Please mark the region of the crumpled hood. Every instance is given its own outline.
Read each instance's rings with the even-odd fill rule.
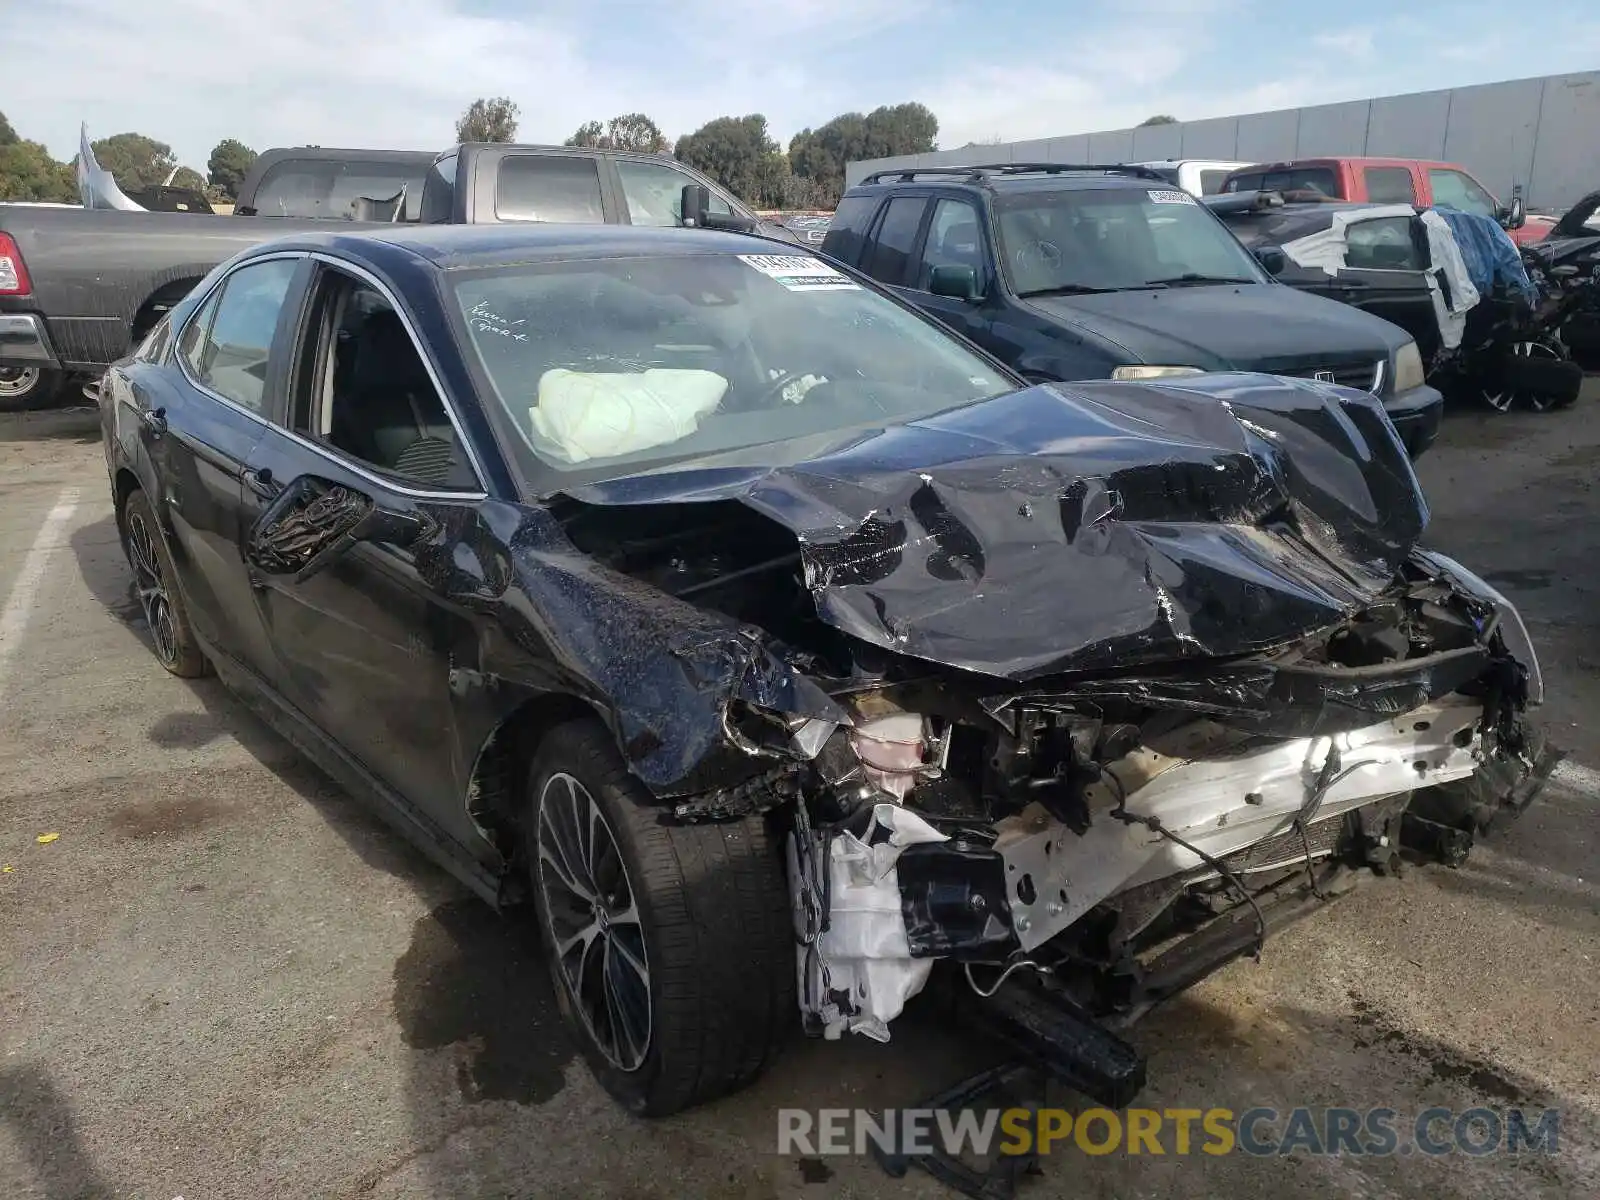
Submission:
[[[1351,390],[1252,375],[1217,375],[1159,385],[1103,383],[1041,385],[901,425],[806,442],[779,443],[573,489],[568,494],[590,504],[631,505],[737,499],[796,534],[807,580],[822,620],[868,643],[941,664],[1017,681],[1053,674],[1252,653],[1290,643],[1365,606],[1389,585],[1426,525],[1428,512],[1409,461],[1375,397]]]
[[[1382,359],[1407,336],[1380,319],[1344,304],[1277,283],[1178,287],[1030,299],[1025,302],[1052,319],[1110,339],[1147,364],[1199,366],[1210,370],[1275,371],[1363,358]]]

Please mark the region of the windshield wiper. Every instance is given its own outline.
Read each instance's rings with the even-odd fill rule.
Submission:
[[[1094,294],[1116,291],[1122,289],[1099,287],[1081,284],[1064,284],[1052,287],[1035,289],[1017,293],[1019,298],[1026,298],[1051,295]]]
[[[1144,285],[1149,287],[1164,286],[1244,284],[1252,284],[1259,281],[1250,278],[1211,276],[1199,273],[1189,272],[1174,277],[1146,280]]]

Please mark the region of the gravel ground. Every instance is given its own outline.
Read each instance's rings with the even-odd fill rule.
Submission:
[[[53,412],[0,419],[0,878],[0,1198],[136,1197],[869,1196],[953,1196],[923,1175],[890,1181],[865,1159],[778,1156],[776,1108],[910,1105],[982,1062],[979,1048],[914,1005],[888,1044],[797,1042],[766,1079],[741,1096],[671,1120],[641,1124],[613,1107],[572,1052],[525,924],[494,917],[208,682],[190,685],[163,674],[147,649],[114,533],[94,416]],[[1561,1108],[1557,1155],[1314,1157],[1060,1155],[1022,1189],[1025,1197],[1359,1196],[1423,1198],[1600,1195],[1600,840],[1600,736],[1589,717],[1600,710],[1600,528],[1592,487],[1600,461],[1599,387],[1578,410],[1548,416],[1454,417],[1420,469],[1434,512],[1431,541],[1495,580],[1522,608],[1544,657],[1553,739],[1572,755],[1541,802],[1458,871],[1429,867],[1376,883],[1271,942],[1261,962],[1236,964],[1141,1024],[1134,1038],[1150,1056],[1149,1107],[1388,1106],[1409,1117],[1432,1105]]]

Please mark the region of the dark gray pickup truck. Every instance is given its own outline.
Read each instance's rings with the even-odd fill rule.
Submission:
[[[0,205],[0,410],[44,406],[79,380],[90,386],[213,268],[244,248],[301,228],[325,228],[327,222],[493,223],[539,221],[733,228],[798,244],[795,233],[768,222],[700,173],[668,157],[597,149],[468,143],[438,153],[301,148],[270,150],[261,155],[244,182],[233,215]]]

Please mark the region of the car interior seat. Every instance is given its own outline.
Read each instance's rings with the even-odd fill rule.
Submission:
[[[339,447],[376,466],[432,484],[449,482],[458,458],[455,432],[429,375],[397,312],[381,307],[366,318],[354,339],[354,356],[347,382],[334,396],[331,440]]]

